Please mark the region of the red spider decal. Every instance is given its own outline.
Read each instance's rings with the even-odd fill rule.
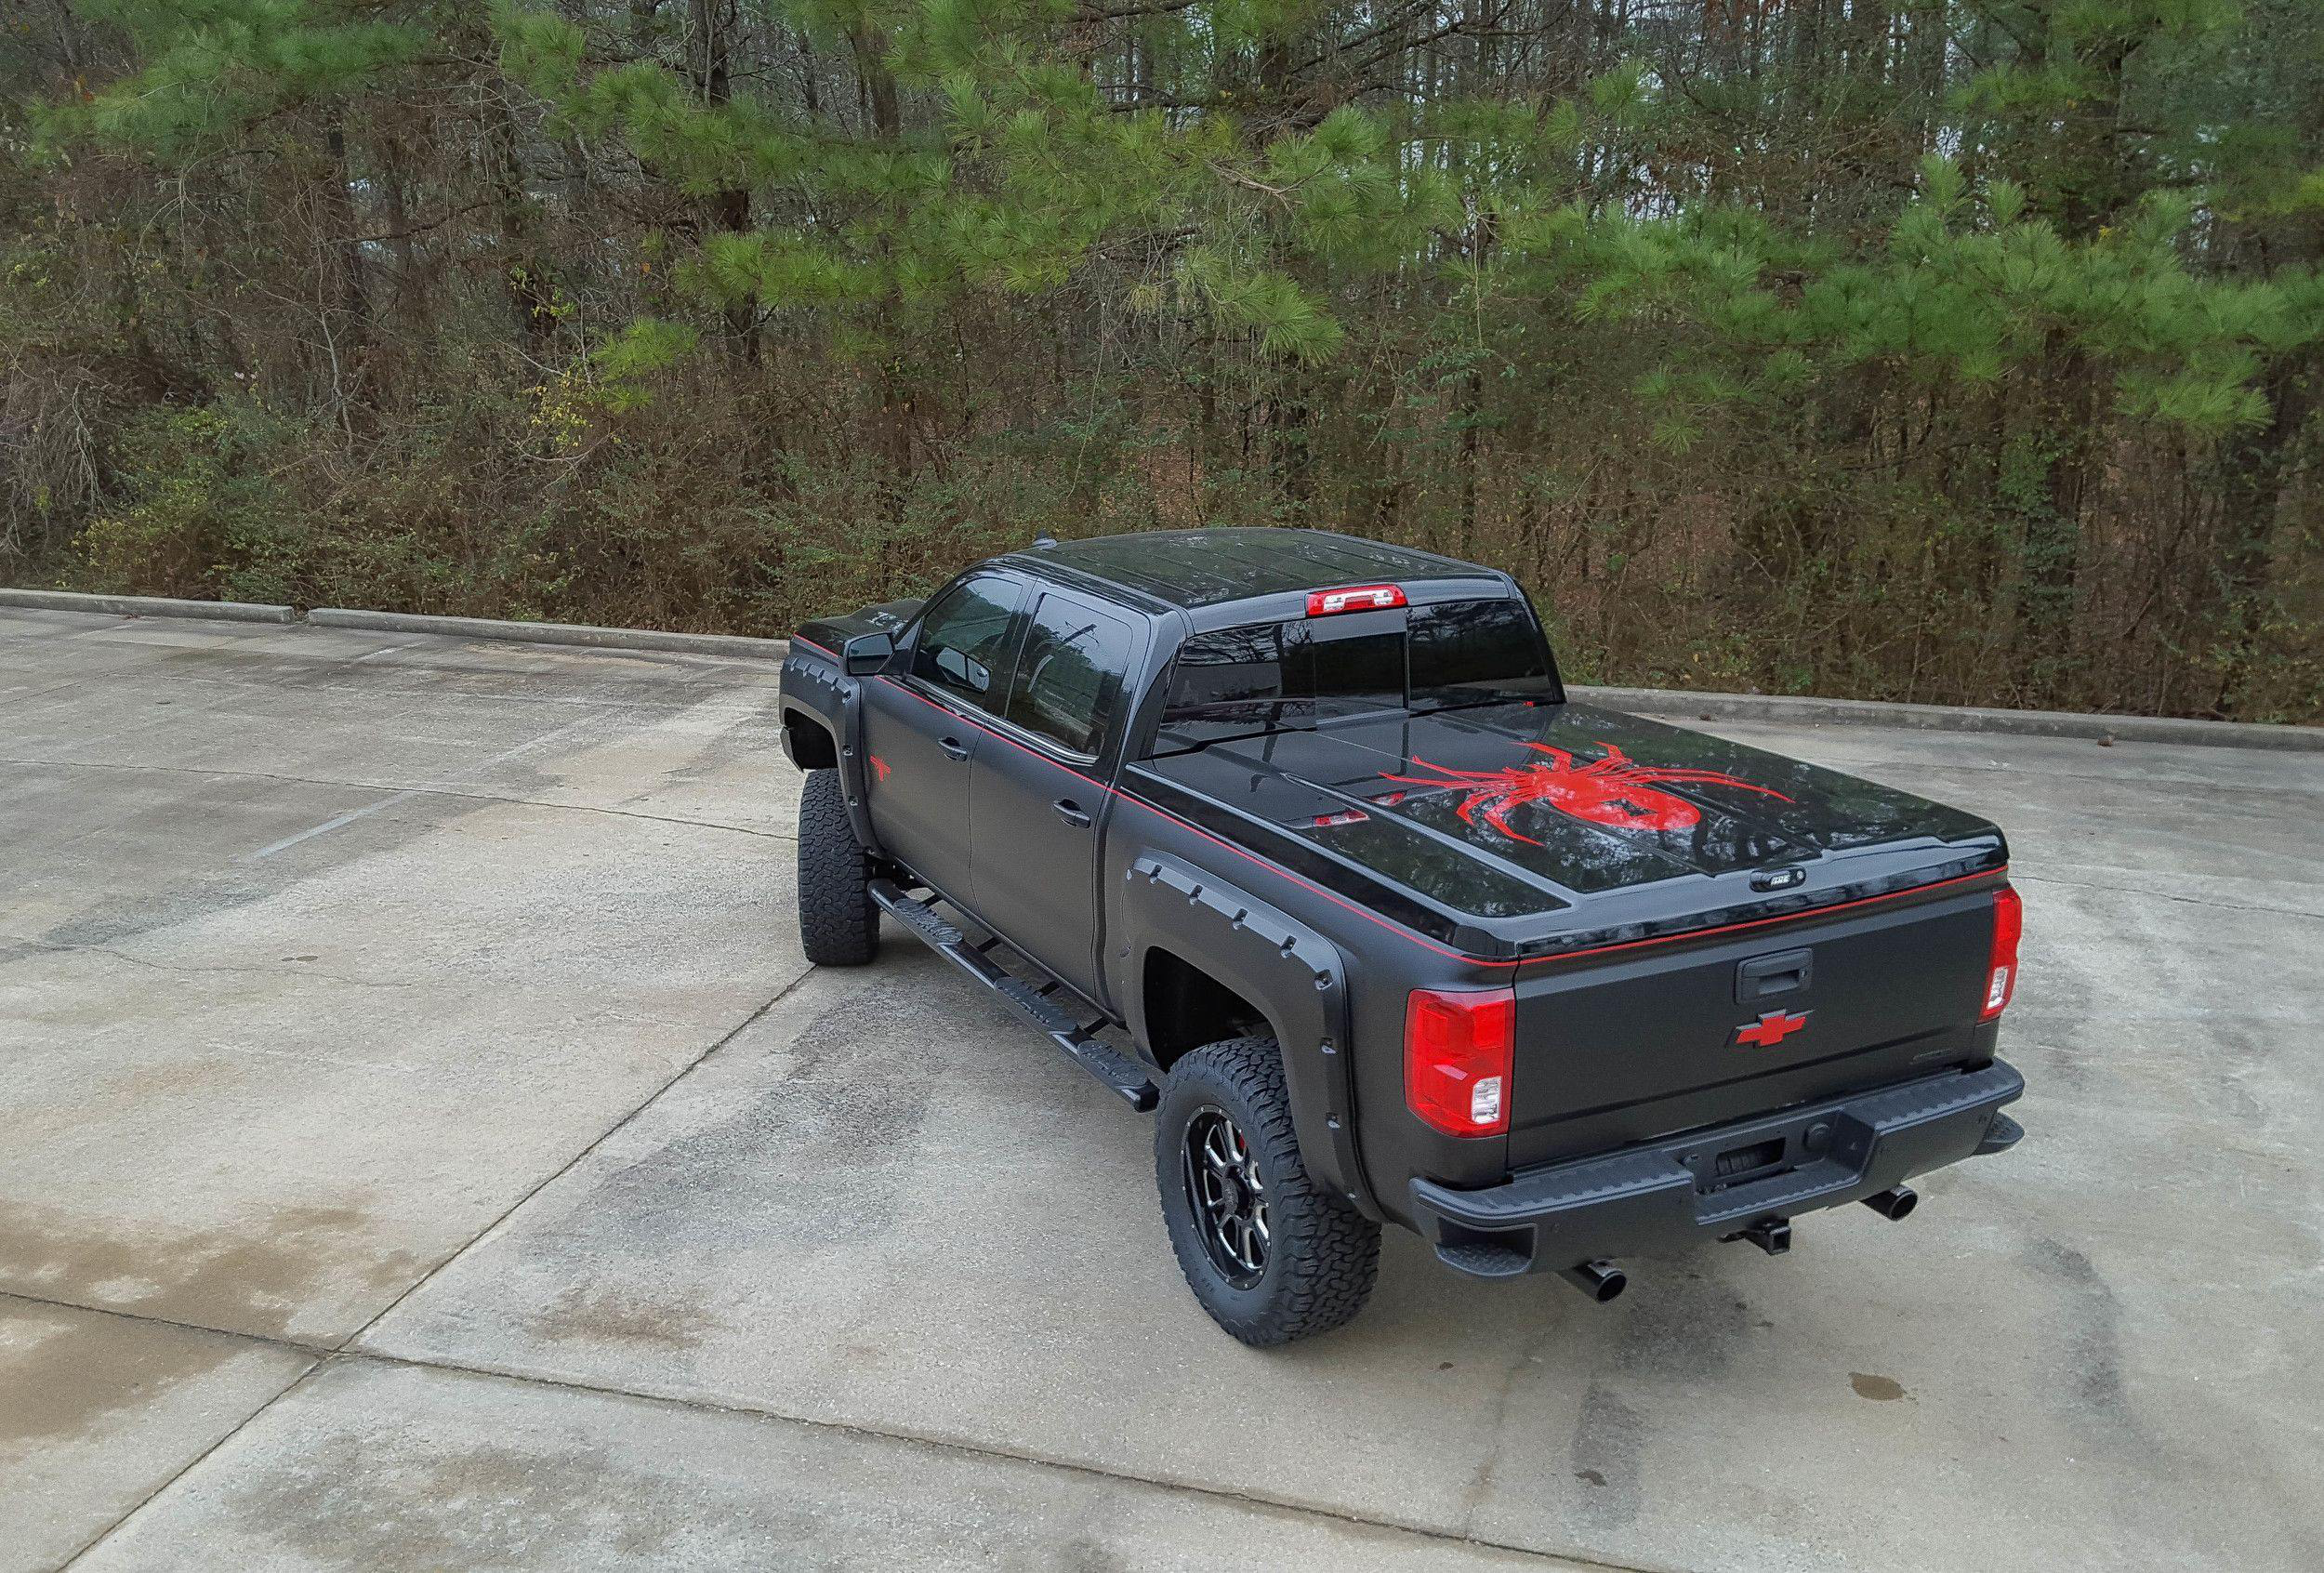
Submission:
[[[1668,832],[1689,829],[1700,822],[1701,809],[1679,796],[1655,789],[1654,783],[1693,783],[1723,786],[1791,802],[1787,795],[1710,770],[1641,765],[1631,760],[1618,747],[1601,741],[1604,757],[1577,766],[1569,751],[1536,742],[1524,745],[1548,757],[1548,762],[1534,761],[1487,773],[1456,770],[1416,758],[1413,762],[1439,773],[1439,778],[1390,775],[1382,779],[1415,785],[1461,789],[1464,795],[1457,813],[1462,822],[1474,826],[1480,813],[1487,825],[1518,841],[1543,844],[1512,828],[1507,816],[1516,807],[1540,802],[1586,822],[1608,827]]]

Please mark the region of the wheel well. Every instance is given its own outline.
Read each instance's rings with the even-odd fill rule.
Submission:
[[[1157,947],[1147,952],[1143,985],[1146,1046],[1157,1064],[1167,1069],[1180,1055],[1206,1044],[1249,1033],[1273,1031],[1263,1012],[1232,989],[1173,953]]]
[[[836,739],[822,724],[796,711],[786,711],[782,721],[792,760],[802,770],[835,768],[838,762]]]

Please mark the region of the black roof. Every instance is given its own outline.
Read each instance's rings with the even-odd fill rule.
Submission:
[[[1353,583],[1458,577],[1500,577],[1490,570],[1441,556],[1333,533],[1294,528],[1222,528],[1203,530],[1146,532],[1069,541],[1014,555],[1029,566],[1056,564],[1178,607],[1199,608],[1250,598]]]

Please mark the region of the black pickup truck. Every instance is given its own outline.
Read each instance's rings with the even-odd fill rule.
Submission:
[[[2014,1143],[2021,1077],[1995,1056],[1998,1019],[2010,1000],[2021,917],[1999,829],[1972,815],[1811,764],[1568,700],[1532,605],[1504,573],[1334,534],[1219,529],[1050,543],[977,563],[932,596],[805,625],[784,664],[783,745],[802,771],[798,896],[805,953],[821,965],[870,961],[881,911],[1007,1000],[1135,1109],[1158,1111],[1155,1170],[1169,1237],[1195,1298],[1232,1335],[1261,1345],[1339,1327],[1373,1286],[1382,1223],[1419,1231],[1449,1267],[1487,1278],[1553,1271],[1603,1302],[1626,1285],[1612,1258],[1726,1239],[1781,1253],[1798,1214],[1857,1200],[1895,1220],[1915,1205],[1908,1177]]]

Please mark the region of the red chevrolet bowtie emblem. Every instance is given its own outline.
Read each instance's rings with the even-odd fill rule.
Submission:
[[[1736,1030],[1734,1043],[1738,1046],[1774,1047],[1793,1033],[1803,1029],[1807,1025],[1810,1012],[1788,1013],[1779,1010],[1763,1013],[1755,1023],[1746,1024]]]

